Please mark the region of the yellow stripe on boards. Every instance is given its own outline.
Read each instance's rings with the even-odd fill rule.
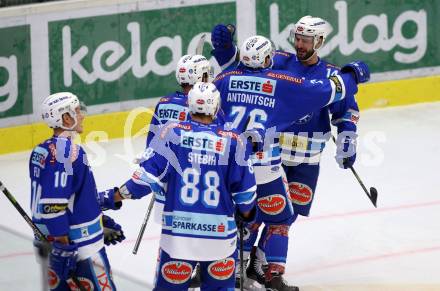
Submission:
[[[119,138],[133,136],[146,135],[152,115],[152,109],[140,108],[127,112],[119,112],[102,114],[86,116],[84,123],[84,131],[81,135],[81,141],[86,141],[90,139],[95,139],[95,137],[104,135],[109,139]],[[45,123],[36,123],[26,125],[4,128],[0,128],[0,154],[3,154],[22,151],[26,151],[31,149],[52,135],[52,129],[48,128]]]

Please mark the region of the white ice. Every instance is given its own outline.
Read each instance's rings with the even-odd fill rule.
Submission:
[[[378,208],[374,208],[350,171],[339,169],[333,157],[335,149],[332,143],[328,143],[321,162],[321,173],[314,203],[310,217],[298,220],[291,229],[286,279],[306,290],[440,290],[440,171],[440,102],[402,107],[363,111],[359,125],[359,144],[357,161],[355,168],[368,188],[373,185],[379,191]],[[127,239],[121,244],[107,248],[111,264],[120,290],[151,290],[155,270],[160,226],[150,221],[137,256],[131,253],[150,198],[136,201],[126,201],[121,211],[111,211],[110,215],[123,226]],[[38,290],[39,269],[35,262],[30,239],[32,235],[31,230],[3,194],[0,198],[0,290]],[[134,168],[129,162],[144,146],[144,137],[132,141],[120,139],[99,144],[105,151],[105,158],[101,165],[94,165],[93,169],[99,190],[120,185],[129,178]],[[0,179],[29,213],[30,188],[28,174],[28,152],[0,156]],[[123,142],[133,143],[133,153],[127,153]],[[91,161],[97,162],[97,155],[87,146]]]

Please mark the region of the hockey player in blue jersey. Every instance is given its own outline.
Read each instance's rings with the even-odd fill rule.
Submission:
[[[49,256],[48,284],[51,290],[61,291],[68,290],[78,290],[70,276],[75,275],[86,290],[116,290],[112,277],[110,267],[105,250],[104,244],[114,244],[121,241],[125,238],[120,226],[109,217],[101,214],[103,209],[118,209],[122,203],[117,188],[98,193],[93,175],[88,164],[87,156],[82,147],[73,143],[72,139],[75,133],[82,133],[84,114],[81,110],[78,98],[67,91],[51,95],[45,99],[42,105],[42,115],[43,119],[53,131],[53,136],[34,148],[30,158],[29,168],[31,181],[31,201],[32,219],[37,226],[51,243],[51,252]],[[35,246],[42,247],[43,242],[35,240]]]
[[[291,124],[281,137],[280,144],[282,151],[283,166],[289,185],[289,193],[296,213],[301,215],[308,216],[313,200],[319,173],[320,156],[326,142],[331,137],[329,112],[332,116],[331,123],[337,127],[338,131],[336,159],[341,168],[352,166],[356,158],[356,124],[359,118],[359,112],[357,104],[354,98],[346,98],[320,110],[308,114]],[[318,78],[327,78],[340,72],[339,68],[319,58],[317,52],[323,45],[328,32],[328,23],[321,18],[306,16],[298,21],[291,33],[291,39],[295,45],[296,55],[282,51],[276,51],[273,60],[272,68],[289,71],[307,79]],[[227,66],[233,65],[236,58],[237,50],[232,41],[234,26],[217,25],[214,29],[212,35],[212,42],[215,48],[214,53],[221,66]],[[263,283],[264,277],[262,266],[264,255],[260,249],[253,247],[247,273],[248,277]],[[253,238],[257,239],[255,232]]]
[[[152,140],[164,125],[168,122],[175,122],[186,121],[188,117],[188,103],[187,99],[188,93],[196,82],[208,82],[211,77],[212,71],[209,61],[203,55],[185,55],[178,60],[175,73],[176,79],[182,90],[180,91],[176,91],[160,99],[156,106],[152,117],[147,135],[146,144],[146,148],[148,148]],[[155,193],[154,216],[156,222],[161,223],[162,211],[165,197],[162,196],[161,193]],[[142,156],[138,161],[138,162],[142,162]]]
[[[288,72],[271,69],[273,49],[270,40],[260,36],[254,36],[247,39],[243,44],[240,51],[240,58],[241,64],[235,69],[223,72],[213,81],[221,93],[222,101],[222,107],[226,115],[226,119],[231,127],[244,131],[254,130],[258,132],[265,131],[264,147],[259,149],[252,157],[258,186],[257,193],[258,216],[265,225],[258,245],[265,253],[268,266],[264,274],[264,285],[272,290],[298,290],[298,287],[288,286],[282,277],[287,256],[288,236],[289,226],[295,221],[297,214],[293,210],[287,193],[287,186],[283,182],[279,144],[279,133],[285,130],[293,122],[309,112],[313,112],[342,99],[346,96],[353,96],[357,91],[356,82],[365,82],[369,76],[368,68],[363,62],[354,62],[344,67],[342,74],[323,79],[306,80]],[[256,237],[258,228],[253,228],[252,236]],[[264,140],[260,135],[260,141]]]
[[[155,192],[163,192],[166,198],[165,202],[159,256],[154,290],[187,290],[192,272],[197,263],[200,264],[202,281],[201,290],[234,290],[235,280],[235,263],[237,255],[237,227],[233,216],[236,209],[244,219],[251,219],[255,208],[255,178],[251,164],[247,159],[246,145],[236,132],[228,130],[214,121],[220,102],[220,94],[212,83],[196,83],[188,95],[190,119],[185,122],[168,123],[156,137],[158,141],[152,141],[146,158],[132,177],[122,188],[133,195],[144,195],[150,186]],[[176,166],[170,162],[175,159],[179,162]],[[165,154],[168,149],[171,156]]]

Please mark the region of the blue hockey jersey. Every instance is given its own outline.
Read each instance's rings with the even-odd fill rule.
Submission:
[[[49,240],[53,237],[66,236],[78,245],[78,255],[80,260],[85,259],[96,253],[103,247],[103,229],[101,219],[102,213],[97,197],[97,191],[94,177],[88,164],[87,157],[82,147],[71,142],[70,138],[52,137],[34,148],[31,154],[29,166],[31,185],[31,201],[32,219]]]
[[[134,173],[131,180],[126,183],[128,189],[134,189],[133,184],[140,185],[148,185],[156,192],[163,192],[165,199],[160,247],[174,258],[203,261],[216,260],[230,256],[236,250],[236,237],[237,229],[234,218],[235,206],[243,212],[251,210],[255,204],[255,195],[256,185],[252,167],[244,144],[236,132],[225,130],[223,126],[215,123],[207,125],[190,120],[182,123],[168,123],[157,138],[151,141],[148,157],[141,164],[141,168]]]
[[[332,116],[331,123],[338,127],[338,133],[345,131],[356,131],[356,125],[359,118],[359,111],[357,103],[354,96],[348,96],[342,100],[334,103],[322,109],[311,112],[293,123],[287,128],[285,133],[281,136],[280,144],[282,151],[282,158],[285,162],[294,164],[303,163],[319,163],[321,154],[330,136],[330,120],[329,113]],[[303,65],[297,58],[295,54],[280,51],[276,51],[273,60],[273,69],[286,70],[307,79],[321,79],[336,75],[340,73],[340,68],[333,65],[321,59],[316,64],[309,66]]]
[[[353,96],[357,91],[357,86],[352,76],[348,74],[336,75],[329,78],[308,80],[286,71],[274,70],[269,68],[255,70],[240,66],[233,70],[226,71],[218,75],[214,82],[221,94],[222,108],[225,113],[225,119],[232,128],[242,131],[254,128],[262,128],[272,135],[265,145],[264,151],[251,156],[255,166],[280,165],[279,133],[287,130],[292,123],[310,112],[315,112],[328,105],[341,100],[348,96]]]
[[[151,120],[146,142],[146,148],[147,150],[153,138],[167,122],[178,122],[187,121],[189,117],[187,95],[181,92],[177,91],[160,99],[156,106]],[[155,193],[154,216],[154,220],[159,223],[161,222],[163,206],[166,198],[160,193]],[[219,124],[224,124],[224,113],[220,110],[217,115],[215,122]]]
[[[156,132],[160,131],[159,127],[169,121],[174,121],[178,122],[187,120],[188,112],[187,95],[181,92],[176,91],[176,92],[161,98],[157,104],[154,111],[150,124],[150,129],[147,135],[146,146],[147,148]]]

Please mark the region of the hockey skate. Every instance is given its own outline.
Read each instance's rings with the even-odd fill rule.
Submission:
[[[254,246],[251,251],[250,256],[250,258],[248,266],[246,270],[246,275],[248,278],[253,280],[264,286],[265,282],[264,273],[263,267],[264,263],[262,260],[258,259],[256,253],[257,249],[258,248]]]
[[[274,264],[268,264],[270,265],[264,267],[265,271],[265,284],[266,290],[275,291],[299,291],[299,288],[296,286],[289,285],[282,275],[284,272],[284,268],[285,267]]]

